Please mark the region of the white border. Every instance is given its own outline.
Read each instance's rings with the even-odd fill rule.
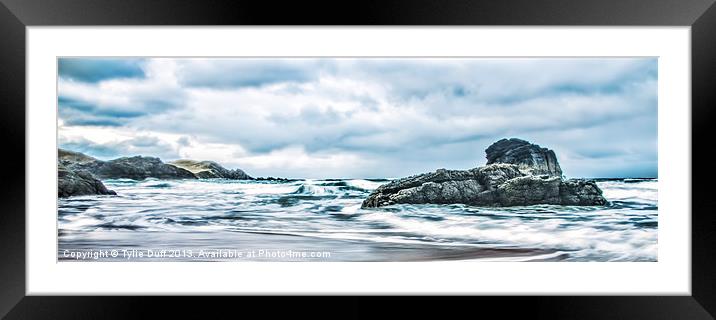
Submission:
[[[204,294],[259,293],[409,293],[556,294],[651,294],[690,295],[690,184],[690,27],[432,27],[388,28],[343,27],[339,28],[291,27],[240,28],[236,27],[28,27],[27,39],[27,294]],[[211,263],[189,262],[56,262],[56,191],[53,181],[56,174],[56,56],[294,56],[659,56],[659,62],[659,249],[658,262],[573,263],[555,262],[403,262],[393,263],[229,262]]]

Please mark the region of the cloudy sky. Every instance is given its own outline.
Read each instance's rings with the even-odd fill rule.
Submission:
[[[657,173],[657,60],[652,58],[566,59],[549,58],[539,59],[377,59],[298,59],[294,58],[254,59],[143,59],[137,58],[115,59],[61,58],[58,62],[58,114],[59,146],[103,159],[137,155],[157,156],[166,161],[184,158],[216,161],[230,168],[240,168],[255,176],[276,176],[300,178],[365,178],[398,177],[444,168],[465,169],[485,164],[485,149],[491,143],[505,137],[519,137],[555,150],[566,177],[655,177]]]

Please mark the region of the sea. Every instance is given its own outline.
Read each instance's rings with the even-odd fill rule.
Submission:
[[[57,256],[58,261],[311,261],[658,261],[658,196],[656,179],[598,179],[597,183],[610,203],[604,206],[572,206],[542,205],[511,207],[481,207],[458,204],[450,205],[396,205],[379,208],[361,209],[361,203],[375,188],[391,180],[387,179],[313,179],[286,181],[246,181],[215,179],[189,180],[142,180],[115,179],[103,181],[108,188],[116,191],[118,196],[82,196],[63,198],[58,201],[57,222],[58,237]]]

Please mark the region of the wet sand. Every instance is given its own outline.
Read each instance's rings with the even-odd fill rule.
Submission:
[[[474,246],[436,245],[429,245],[417,243],[385,243],[361,240],[350,240],[265,233],[230,232],[143,232],[139,234],[135,231],[98,231],[88,236],[86,232],[81,235],[82,239],[75,239],[72,233],[61,233],[57,255],[59,261],[78,261],[82,262],[103,261],[256,261],[291,262],[301,261],[312,262],[330,261],[359,262],[444,261],[476,260],[483,261],[560,261],[567,255],[553,250],[522,248],[496,248]],[[217,243],[225,244],[218,247]]]

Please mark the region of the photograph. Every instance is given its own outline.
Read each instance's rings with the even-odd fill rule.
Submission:
[[[707,169],[716,101],[716,0],[598,1],[394,1],[335,6],[318,3],[285,4],[280,11],[275,3],[238,1],[201,2],[0,0],[3,47],[0,51],[6,159],[1,244],[5,257],[0,274],[0,319],[156,318],[175,308],[185,317],[206,318],[207,311],[300,313],[361,318],[381,313],[405,316],[411,308],[374,299],[449,297],[469,298],[469,304],[435,303],[412,309],[444,315],[494,311],[503,316],[560,319],[713,319],[716,314],[715,203],[710,194],[716,171]]]
[[[658,57],[169,57],[65,57],[57,57],[57,257],[58,262],[130,261],[179,262],[205,261],[226,262],[429,262],[434,261],[517,262],[658,262]]]

